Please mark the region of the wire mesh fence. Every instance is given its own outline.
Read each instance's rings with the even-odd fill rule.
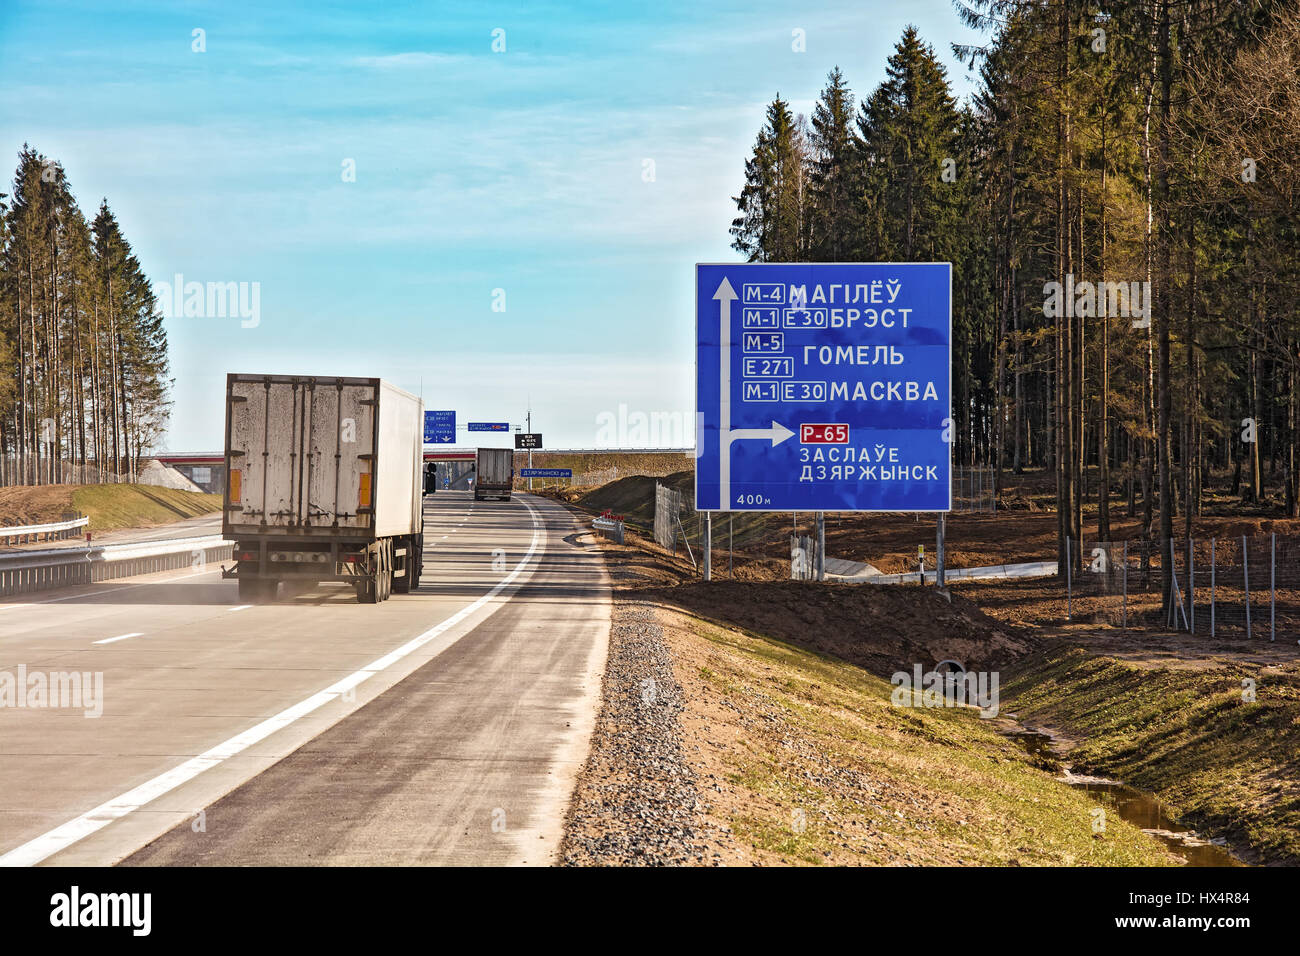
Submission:
[[[1071,543],[1066,575],[1067,617],[1069,621],[1186,632],[1216,637],[1275,640],[1300,638],[1300,537],[1270,534],[1165,540],[1161,545],[1151,541]]]
[[[676,491],[656,482],[655,489],[654,536],[657,543],[665,549],[671,549],[674,545],[682,511],[682,495],[680,491]]]
[[[57,462],[45,460],[39,462],[29,456],[26,460],[11,454],[0,457],[0,486],[42,484],[73,484],[128,483],[132,481],[131,475],[118,473],[95,465],[65,460]]]
[[[994,492],[994,474],[992,468],[982,467],[953,467],[952,472],[952,511],[996,512],[996,496]]]

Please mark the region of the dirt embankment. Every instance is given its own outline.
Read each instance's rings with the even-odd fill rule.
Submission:
[[[574,865],[854,865],[943,864],[1165,865],[1176,861],[1155,840],[1118,821],[1102,837],[1092,833],[1089,799],[1033,765],[1024,752],[969,709],[897,706],[885,674],[950,658],[987,669],[1037,649],[1037,642],[982,615],[972,604],[913,588],[876,588],[807,584],[776,580],[699,583],[685,556],[676,558],[637,537],[624,546],[603,543],[617,591],[601,714],[570,810],[562,857]]]
[[[223,496],[148,485],[116,484],[90,485],[61,485],[13,486],[0,488],[0,527],[57,522],[71,515],[87,515],[90,519],[88,530],[95,532],[155,526],[220,511]]]

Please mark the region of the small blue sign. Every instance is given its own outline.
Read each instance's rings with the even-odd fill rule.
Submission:
[[[951,267],[949,263],[697,264],[697,416],[696,509],[703,511],[948,511],[951,506]]]
[[[509,431],[509,423],[498,423],[470,422],[467,426],[469,432],[505,432]]]
[[[572,469],[566,469],[522,468],[519,473],[522,478],[572,478]]]
[[[424,427],[424,444],[451,443],[455,442],[456,420],[456,414],[454,410],[430,410],[425,412]]]

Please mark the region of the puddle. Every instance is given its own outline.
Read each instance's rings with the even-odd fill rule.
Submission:
[[[1057,743],[1050,734],[1018,728],[1005,733],[1026,750],[1035,765],[1062,773],[1061,781],[1095,796],[1100,804],[1117,813],[1121,818],[1162,841],[1190,867],[1234,867],[1248,865],[1232,855],[1224,840],[1203,840],[1195,832],[1180,825],[1159,800],[1150,794],[1116,780],[1071,774],[1069,765],[1063,761]]]

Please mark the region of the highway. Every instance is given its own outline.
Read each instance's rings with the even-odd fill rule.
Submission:
[[[546,864],[557,852],[565,807],[595,720],[609,628],[610,598],[603,558],[588,529],[557,503],[525,495],[508,502],[474,502],[469,493],[441,491],[425,499],[425,570],[420,589],[378,605],[357,605],[350,587],[325,584],[285,591],[274,605],[242,605],[216,565],[42,593],[0,605],[0,673],[102,672],[102,716],[86,717],[87,707],[0,707],[0,865],[211,864]]]

